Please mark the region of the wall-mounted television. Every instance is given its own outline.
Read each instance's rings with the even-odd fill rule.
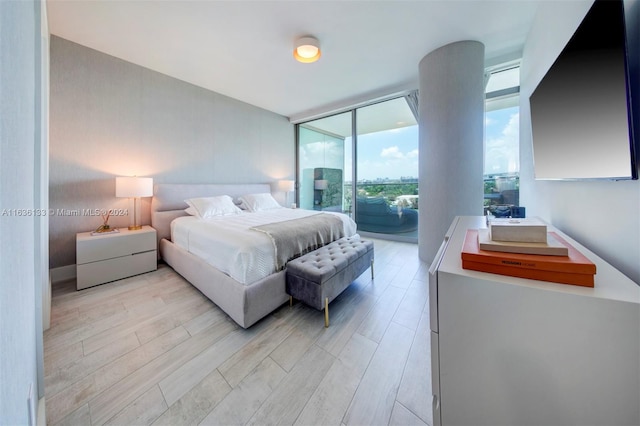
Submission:
[[[555,180],[607,179],[611,180],[638,179],[637,147],[634,138],[634,124],[639,127],[638,111],[632,111],[632,88],[631,79],[640,79],[637,70],[631,70],[627,34],[637,34],[638,29],[625,29],[625,13],[623,0],[596,0],[574,34],[530,97],[534,167],[536,179]]]

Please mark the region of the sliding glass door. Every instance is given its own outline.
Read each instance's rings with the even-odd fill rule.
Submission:
[[[352,200],[352,112],[341,114],[305,123],[298,126],[299,204],[302,209],[345,212],[351,214]]]
[[[340,211],[348,214],[357,222],[359,231],[403,237],[413,241],[417,240],[418,218],[418,126],[414,115],[404,96],[336,115],[304,123],[298,125],[298,161],[299,203],[301,208],[319,210]]]
[[[418,222],[418,126],[415,118],[404,97],[356,109],[357,125],[357,174],[356,221],[360,231],[408,237],[412,239],[417,238]]]

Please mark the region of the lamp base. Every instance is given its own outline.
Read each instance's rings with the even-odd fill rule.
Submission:
[[[130,226],[129,225],[128,230],[141,230],[142,228],[142,226],[141,225],[138,225],[134,226]]]

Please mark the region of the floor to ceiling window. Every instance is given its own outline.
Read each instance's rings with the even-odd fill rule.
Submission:
[[[497,215],[510,215],[512,207],[519,207],[519,69],[518,65],[512,65],[490,72],[486,90],[485,139],[484,181],[484,202],[485,210]]]
[[[418,217],[418,128],[415,116],[404,96],[336,115],[303,123],[298,126],[298,162],[299,202],[301,208],[318,210],[341,211],[350,215],[357,222],[359,231],[389,235],[414,241],[417,239]],[[354,133],[354,119],[356,124]]]
[[[357,138],[357,200],[355,217],[359,230],[376,233],[397,235],[417,238],[418,220],[418,128],[415,118],[404,97],[368,106],[356,110]]]
[[[412,105],[410,97],[400,97],[331,116],[298,124],[298,190],[300,207],[306,209],[338,211],[348,214],[357,222],[359,231],[390,235],[412,241],[417,241],[418,219],[418,128],[415,111],[418,105]],[[486,87],[484,179],[484,209],[500,216],[519,204],[519,65],[515,64],[490,70]]]
[[[352,157],[352,112],[344,113],[298,125],[298,180],[299,184],[298,191],[300,208],[312,210],[325,210],[351,213],[352,191],[351,187],[352,175],[351,161]]]

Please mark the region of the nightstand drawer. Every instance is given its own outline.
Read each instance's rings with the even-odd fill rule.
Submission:
[[[124,230],[119,233],[105,235],[91,236],[87,236],[77,239],[76,253],[77,259],[77,264],[81,264],[115,258],[156,249],[157,242],[155,229],[151,228],[138,231],[130,231]]]
[[[89,232],[80,233],[76,234],[77,284],[78,290],[104,283],[155,270],[157,269],[157,249],[156,230],[149,226],[145,226],[139,230],[120,229],[120,232],[101,235],[93,235]]]
[[[157,269],[157,252],[155,249],[150,251],[95,262],[80,264],[77,265],[77,288],[78,290],[104,283],[117,280],[155,270]]]

